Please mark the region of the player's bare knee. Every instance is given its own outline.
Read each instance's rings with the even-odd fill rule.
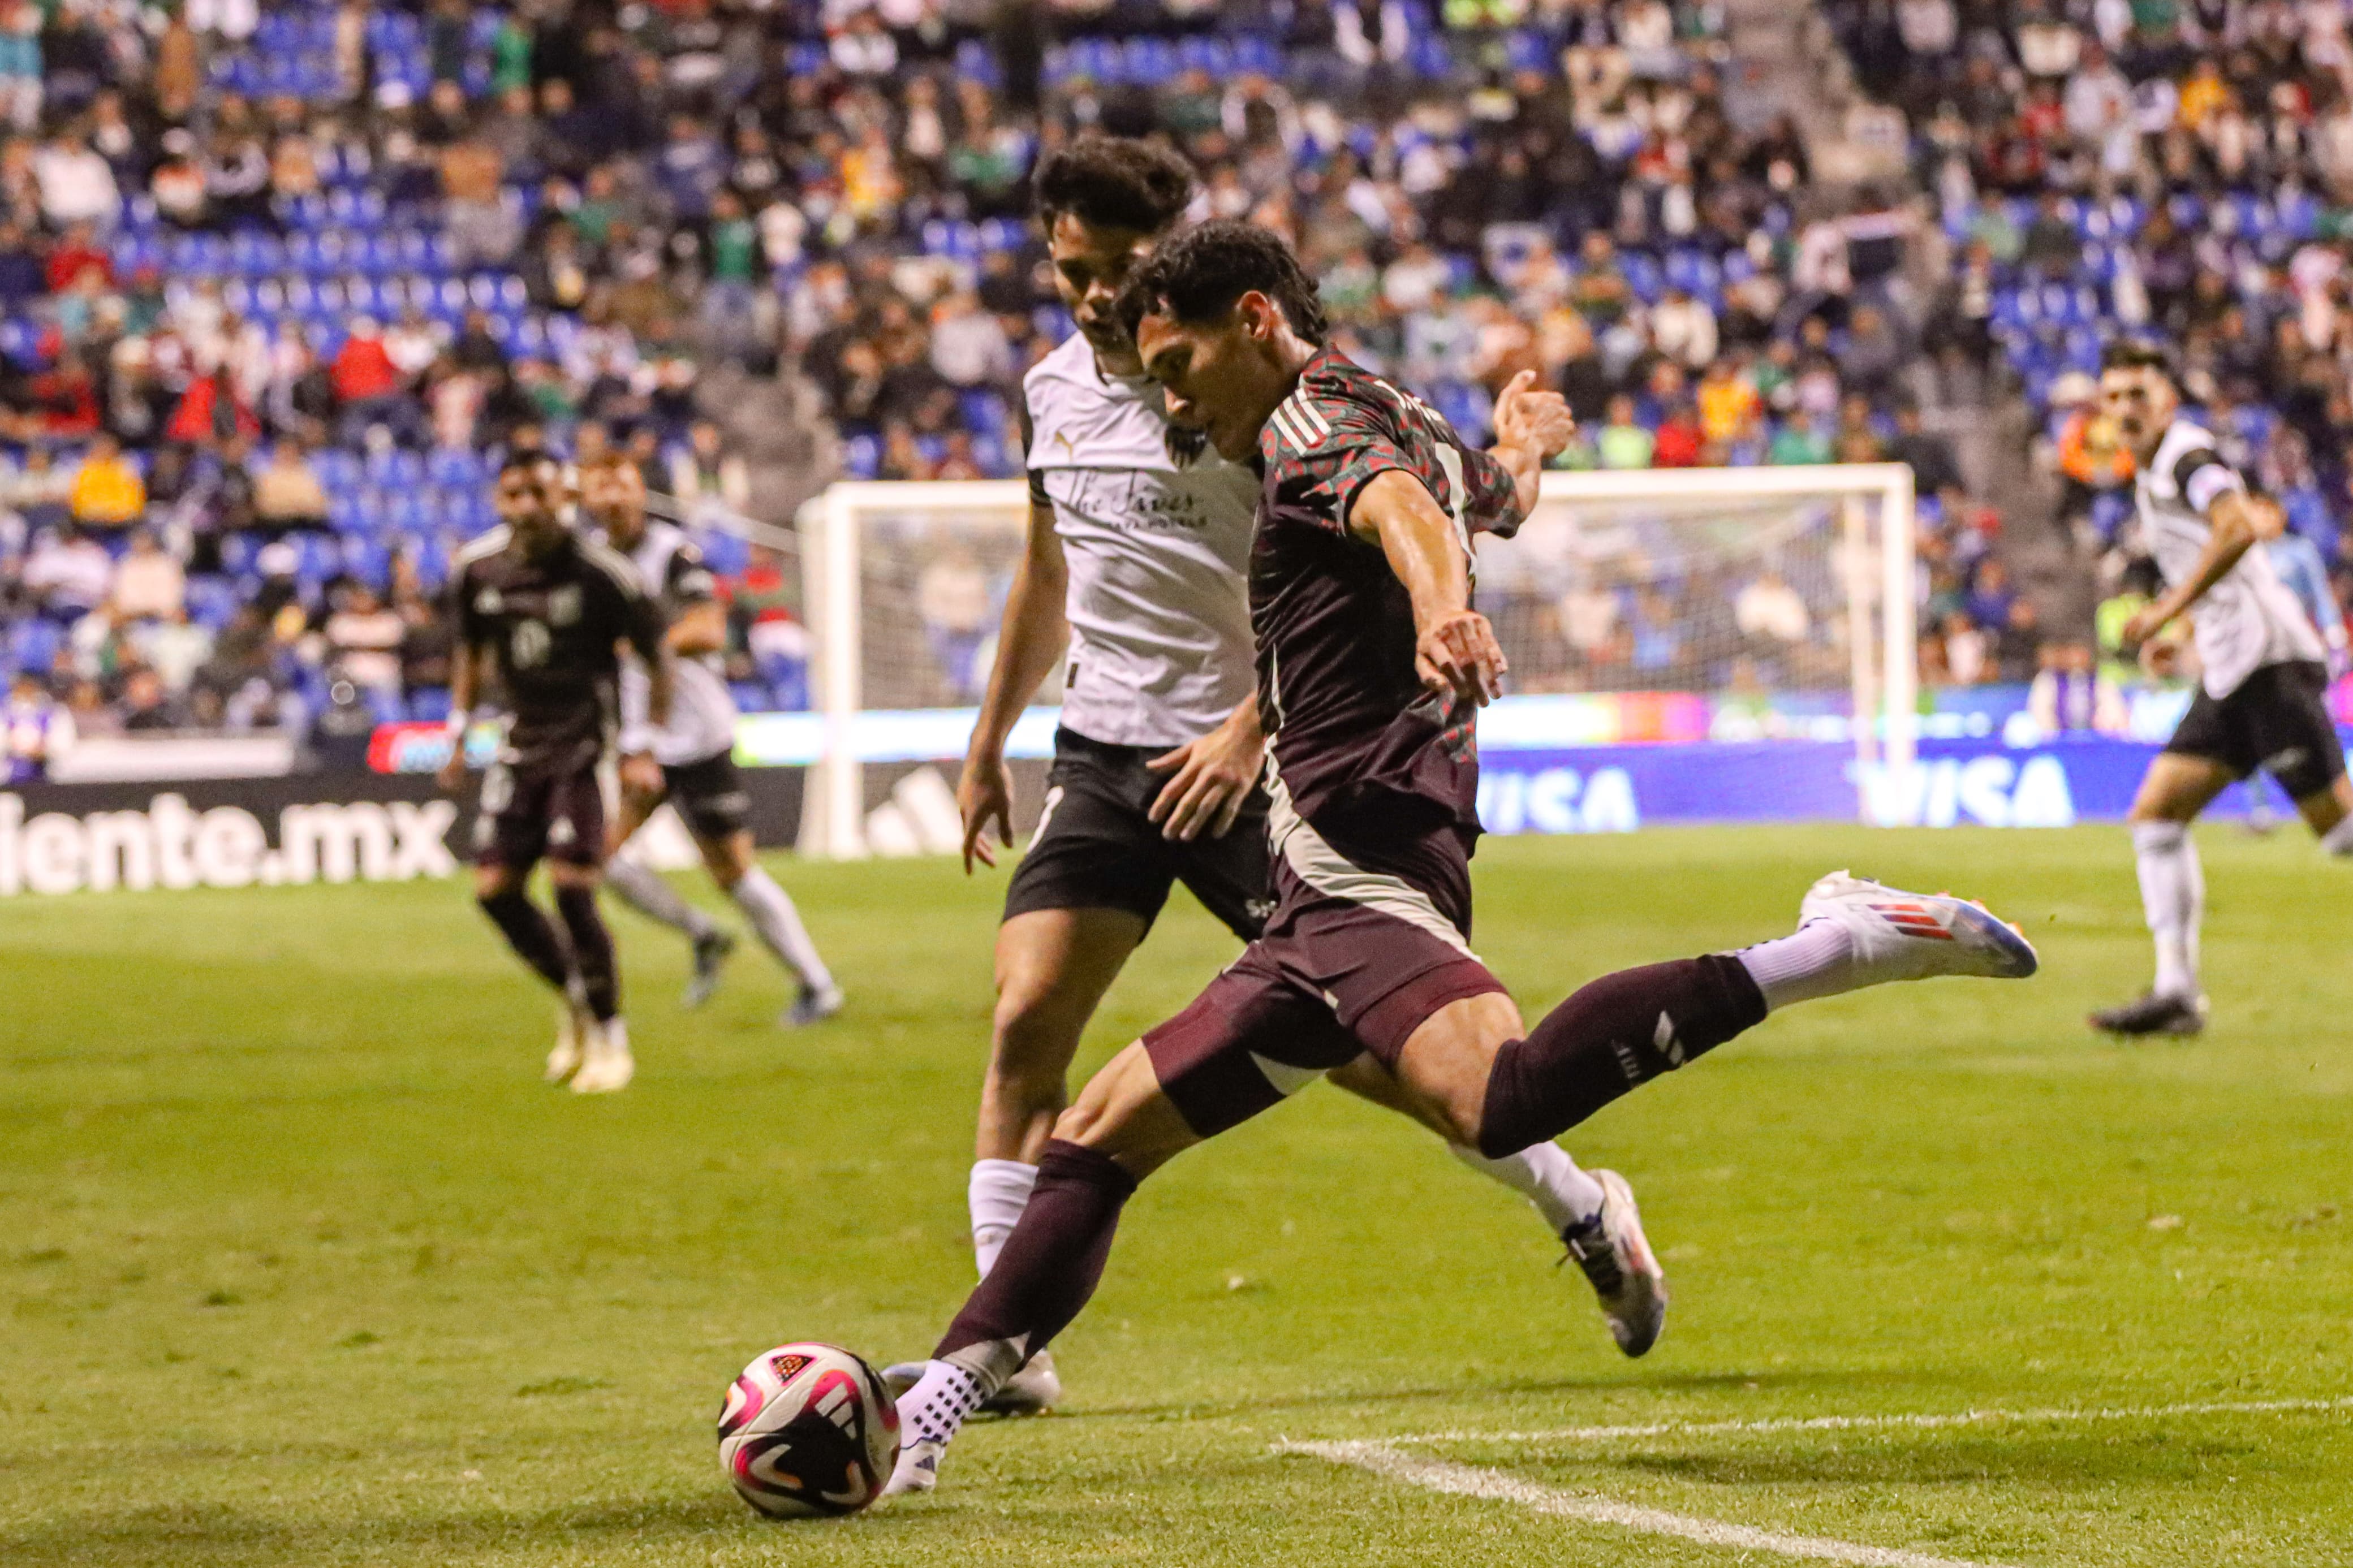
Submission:
[[[486,904],[510,896],[521,890],[522,879],[515,871],[507,867],[484,865],[476,867],[474,878],[474,892],[478,902]]]

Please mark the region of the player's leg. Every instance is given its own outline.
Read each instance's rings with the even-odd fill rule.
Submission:
[[[1630,1185],[1622,1175],[1609,1170],[1585,1171],[1555,1142],[1540,1142],[1498,1158],[1490,1158],[1474,1146],[1456,1141],[1448,1118],[1406,1086],[1370,1052],[1326,1076],[1335,1086],[1417,1121],[1446,1141],[1447,1148],[1462,1164],[1526,1198],[1592,1288],[1615,1342],[1623,1353],[1639,1358],[1653,1346],[1663,1330],[1668,1296],[1662,1268],[1647,1239]]]
[[[2281,667],[2274,684],[2275,699],[2252,718],[2255,746],[2325,849],[2337,857],[2353,856],[2353,781],[2348,781],[2343,748],[2326,702],[2328,677],[2325,667],[2315,664]]]
[[[2198,979],[2199,938],[2204,906],[2204,881],[2191,824],[2220,792],[2245,771],[2230,761],[2168,749],[2153,760],[2128,814],[2137,877],[2156,957],[2156,973],[2149,993],[2133,1002],[2093,1016],[2089,1021],[2097,1029],[2126,1036],[2197,1034],[2203,1026],[2205,1005]]]
[[[1621,1248],[1599,1246],[1606,1192],[1602,1182],[1579,1168],[1566,1152],[1548,1142],[1492,1161],[1469,1146],[1450,1142],[1449,1149],[1462,1163],[1529,1199],[1553,1235],[1563,1239],[1603,1295],[1606,1310],[1613,1299],[1624,1297],[1629,1282],[1615,1255],[1621,1250],[1650,1258],[1647,1244]],[[1208,910],[1247,942],[1258,939],[1269,913],[1273,883],[1266,821],[1270,804],[1263,789],[1258,789],[1225,836],[1175,845],[1177,875]],[[1368,1053],[1328,1075],[1331,1082],[1350,1093],[1408,1116],[1444,1135],[1442,1121]],[[1617,1226],[1630,1244],[1639,1242],[1639,1224]],[[1646,1349],[1657,1331],[1653,1329],[1620,1343],[1639,1342]],[[1626,1216],[1635,1214],[1630,1191],[1620,1207]],[[1642,1293],[1663,1302],[1663,1285],[1654,1290],[1645,1285]]]
[[[1035,1185],[1002,1252],[950,1325],[918,1379],[899,1402],[904,1447],[887,1492],[932,1489],[944,1449],[965,1420],[1077,1316],[1100,1280],[1122,1209],[1138,1183],[1184,1151],[1271,1107],[1359,1050],[1319,1000],[1297,994],[1272,967],[1255,962],[1254,950],[1220,974],[1190,1007],[1120,1053],[1089,1081],[1039,1153]]]
[[[619,1005],[619,977],[615,946],[597,903],[607,832],[601,790],[593,768],[584,768],[559,780],[550,796],[549,868],[557,911],[568,936],[584,1000],[594,1024],[585,1038],[580,1064],[570,1081],[577,1093],[614,1092],[627,1086],[634,1073],[634,1062]]]
[[[689,939],[692,951],[692,972],[681,1005],[691,1009],[702,1005],[715,989],[722,966],[733,948],[735,940],[702,911],[683,899],[656,869],[627,854],[627,846],[666,798],[667,792],[645,792],[623,788],[603,877],[606,889],[639,914],[679,931]]]
[[[2020,979],[2034,972],[2037,958],[2021,935],[1973,904],[1947,896],[1907,893],[1837,872],[1818,881],[1802,902],[1798,932],[1737,952],[1654,964],[1604,976],[1574,994],[1523,1035],[1509,998],[1492,994],[1457,998],[1433,1013],[1404,1040],[1396,1056],[1397,1074],[1446,1116],[1455,1136],[1493,1157],[1559,1135],[1645,1081],[1686,1064],[1789,1005],[1889,983],[1950,974]]]
[[[707,831],[708,824],[696,824],[696,842],[712,878],[741,909],[761,942],[795,976],[797,996],[783,1020],[792,1027],[811,1025],[836,1016],[843,1005],[843,994],[823,960],[789,895],[759,863],[753,834],[747,826],[734,826],[723,832]]]
[[[527,893],[530,874],[544,852],[548,832],[546,780],[520,777],[503,763],[486,771],[479,798],[474,835],[476,901],[521,959],[563,997],[555,1041],[548,1054],[545,1071],[550,1082],[565,1082],[577,1069],[587,1034],[594,1028],[567,944]]]

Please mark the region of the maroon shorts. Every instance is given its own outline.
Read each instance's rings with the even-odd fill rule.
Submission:
[[[543,858],[580,866],[600,866],[605,858],[607,826],[603,793],[594,760],[577,767],[538,770],[495,763],[484,774],[472,836],[476,863],[527,871]]]
[[[1267,930],[1180,1015],[1145,1034],[1143,1041],[1161,1087],[1195,1132],[1210,1137],[1264,1110],[1325,1072],[1367,1052],[1392,1067],[1408,1037],[1452,1002],[1505,989],[1469,950],[1460,931],[1465,915],[1440,879],[1435,894],[1420,879],[1372,871],[1340,859],[1318,838],[1324,858],[1276,857],[1274,880],[1281,903]]]

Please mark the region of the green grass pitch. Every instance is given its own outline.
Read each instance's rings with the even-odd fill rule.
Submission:
[[[0,1561],[15,1568],[238,1564],[1599,1564],[1639,1568],[1793,1560],[1529,1507],[1556,1493],[1843,1544],[1846,1559],[2044,1565],[2320,1568],[2353,1561],[2353,1409],[2152,1410],[2353,1394],[2353,872],[2324,863],[2306,838],[2205,831],[2215,1026],[2199,1042],[2117,1047],[2087,1036],[2081,1015],[2136,992],[2148,963],[2124,832],[1873,834],[1828,828],[1490,842],[1479,861],[1480,947],[1533,1016],[1599,972],[1781,933],[1808,879],[1834,866],[1986,897],[2042,944],[2045,973],[2023,986],[1940,981],[1799,1009],[1608,1111],[1565,1142],[1634,1181],[1675,1290],[1667,1337],[1646,1361],[1624,1363],[1528,1209],[1455,1165],[1427,1135],[1321,1087],[1175,1165],[1139,1193],[1098,1300],[1060,1346],[1071,1403],[1053,1418],[969,1427],[934,1499],[839,1524],[757,1521],[723,1486],[709,1426],[726,1382],[754,1352],[789,1337],[838,1340],[879,1361],[922,1352],[968,1286],[963,1201],[999,881],[937,862],[780,867],[851,992],[840,1022],[798,1037],[771,1027],[785,988],[750,949],[706,1013],[679,1013],[677,942],[617,911],[642,1072],[625,1096],[586,1102],[538,1084],[548,1009],[453,883],[11,900],[0,911]],[[1082,1067],[1187,999],[1232,944],[1188,903],[1172,910],[1098,1020]],[[1506,1479],[1513,1496],[1458,1497],[1279,1446],[1437,1434],[1385,1452]],[[1746,1422],[1972,1411],[2074,1416],[1748,1430]]]

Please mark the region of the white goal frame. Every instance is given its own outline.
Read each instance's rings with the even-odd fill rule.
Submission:
[[[1858,820],[1868,822],[1862,770],[1876,767],[1900,778],[1914,765],[1917,733],[1915,491],[1914,474],[1905,464],[1877,463],[1782,467],[1547,472],[1542,480],[1545,502],[1655,500],[1676,502],[1811,497],[1840,499],[1855,721]],[[872,748],[861,742],[861,564],[866,515],[932,510],[1001,513],[1014,529],[1027,526],[1029,489],[1020,480],[924,482],[849,480],[833,485],[802,509],[797,519],[805,605],[812,637],[818,752],[810,771],[801,844],[804,852],[828,859],[865,856],[864,766]],[[1880,518],[1880,548],[1873,549],[1872,513]]]

